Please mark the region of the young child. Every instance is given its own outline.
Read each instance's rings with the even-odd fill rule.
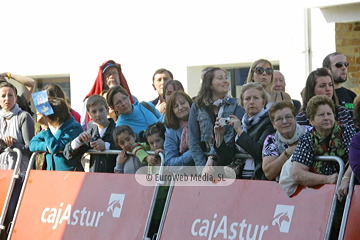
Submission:
[[[64,156],[69,160],[81,157],[84,153],[90,149],[100,151],[112,149],[117,149],[113,141],[112,134],[116,123],[111,118],[107,118],[108,112],[109,114],[108,106],[105,99],[99,95],[93,95],[88,98],[86,105],[87,111],[93,122],[92,127],[85,132],[83,132],[76,138],[65,146],[64,152]],[[91,154],[90,161],[90,172],[104,172],[113,173],[116,161],[116,154],[110,154],[105,155],[97,154]]]
[[[123,152],[119,153],[116,159],[116,165],[113,172],[118,173],[135,174],[138,169],[144,166],[148,165],[141,163],[138,157],[134,155],[128,155],[127,152],[131,152],[132,146],[136,144],[136,135],[134,131],[127,125],[121,125],[114,128],[113,134],[113,138],[115,143]]]
[[[165,136],[165,127],[163,123],[159,122],[154,124],[149,125],[146,131],[141,131],[139,135],[141,143],[136,143],[136,134],[134,138],[134,133],[131,129],[132,133],[129,132],[130,127],[124,124],[124,132],[127,128],[128,136],[123,133],[114,133],[114,140],[117,135],[117,140],[115,140],[120,148],[122,148],[124,151],[118,155],[117,162],[118,171],[127,161],[130,156],[134,162],[133,165],[135,169],[134,174],[138,168],[139,162],[143,165],[148,165],[148,173],[157,174],[158,168],[153,170],[152,166],[159,166],[160,164],[159,152],[164,152],[163,148]],[[155,155],[150,155],[145,151],[155,151]],[[128,156],[126,153],[126,151],[134,153],[134,155]],[[128,141],[125,140],[128,139]],[[124,171],[125,174],[125,168]]]
[[[139,140],[142,142],[133,145],[132,150],[133,154],[137,156],[142,163],[148,163],[148,173],[155,174],[159,172],[159,168],[161,161],[159,154],[160,152],[164,153],[165,132],[166,130],[165,125],[161,122],[157,122],[148,126],[146,130],[139,133]],[[144,151],[153,151],[156,153],[153,155],[149,155]]]

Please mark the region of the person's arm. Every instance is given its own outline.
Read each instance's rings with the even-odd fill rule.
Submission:
[[[234,143],[230,145],[231,146],[226,145],[225,141],[222,141],[221,145],[218,148],[214,143],[214,149],[218,158],[216,162],[216,165],[219,166],[225,166],[229,165],[232,161],[234,156],[236,153],[236,147]],[[208,159],[208,161],[212,161],[210,160]]]
[[[191,107],[188,124],[189,130],[189,131],[190,152],[196,166],[205,166],[206,162],[205,154],[204,153],[201,148],[200,143],[201,133],[199,125],[199,121],[198,123],[197,118],[198,107],[197,109],[195,102]]]
[[[351,167],[353,172],[358,180],[360,180],[360,132],[358,132],[352,139],[350,144],[349,157],[349,163]]]
[[[36,84],[36,82],[34,79],[24,76],[19,75],[17,74],[5,72],[5,73],[0,74],[1,76],[6,73],[6,77],[10,76],[10,79],[12,79],[17,82],[25,86],[25,91],[24,89],[23,95],[28,102],[29,102],[31,98],[31,94],[32,94]]]
[[[330,175],[325,175],[309,172],[310,169],[311,168],[301,163],[297,162],[294,161],[293,163],[292,176],[295,182],[296,182],[302,185],[310,187],[325,184],[329,184],[336,183],[338,175],[337,173]]]
[[[257,130],[262,132],[258,140],[251,137],[248,133],[244,132],[241,133],[236,142],[239,146],[240,146],[249,154],[253,157],[256,167],[262,160],[262,150],[264,142],[267,136],[275,132],[275,131],[270,121],[269,121],[267,125],[264,126],[264,128]],[[265,119],[262,121],[266,121]]]
[[[338,200],[341,201],[343,200],[343,197],[347,196],[348,192],[349,185],[350,183],[350,179],[352,171],[351,166],[349,166],[344,174],[342,178],[341,183],[338,189]]]
[[[72,145],[72,141],[69,141],[65,146],[63,154],[64,156],[67,160],[71,160],[79,158],[86,152],[90,149],[91,149],[89,145],[85,144],[83,144],[79,147],[75,149],[73,149]],[[74,141],[76,141],[76,139],[72,140]]]
[[[25,144],[21,144],[17,142],[13,144],[13,147],[18,148],[22,151],[23,155],[24,154],[30,155],[29,146],[31,140],[34,136],[34,121],[29,113],[28,113],[24,111],[21,113],[20,120],[20,127],[24,143]]]
[[[66,144],[76,138],[82,131],[82,129],[80,125],[79,126],[79,127],[70,127],[66,129],[61,133],[61,137],[58,139],[54,137],[54,136],[49,129],[43,132],[43,135],[46,142],[48,151],[51,153],[57,153],[64,150]]]
[[[150,150],[150,146],[149,146],[145,143],[136,143],[132,145],[131,150],[134,155],[139,159],[141,163],[149,163],[146,160],[146,158],[150,155],[145,151],[149,151]]]
[[[29,150],[32,152],[40,151],[45,152],[47,152],[47,145],[45,141],[44,134],[45,131],[41,131],[30,140],[29,146]],[[48,131],[50,130],[45,130]]]
[[[263,151],[263,161],[262,166],[264,173],[267,178],[267,179],[272,180],[279,176],[281,172],[284,163],[288,160],[288,156],[285,154],[292,155],[296,147],[297,146],[293,146],[289,148],[287,148],[284,152],[280,153],[279,153],[277,148],[276,145],[275,140],[272,136],[274,135],[269,135],[264,142]]]
[[[180,139],[176,134],[176,130],[172,129],[168,129],[165,133],[165,141],[164,145],[165,153],[165,161],[164,165],[167,166],[189,166],[194,165],[194,162],[191,156],[191,154],[189,150],[180,155],[179,151]]]

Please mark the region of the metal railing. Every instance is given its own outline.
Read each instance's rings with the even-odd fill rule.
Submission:
[[[3,151],[6,152],[13,152],[17,154],[17,159],[14,168],[11,181],[9,186],[4,204],[0,218],[0,232],[5,229],[6,226],[3,225],[4,223],[7,212],[11,198],[13,191],[16,179],[18,179],[20,175],[20,167],[22,158],[22,154],[20,150],[17,148],[12,148],[14,149],[8,148],[7,148]]]
[[[348,194],[346,198],[342,219],[340,227],[340,230],[338,239],[341,240],[344,238],[347,221],[351,203],[354,189],[355,183],[356,178],[354,173],[352,172],[349,185]]]
[[[13,230],[20,206],[20,204],[24,194],[26,184],[28,181],[30,171],[36,158],[36,155],[44,152],[34,152],[31,157],[29,161],[29,163],[24,179],[24,183],[22,187],[17,206],[14,215],[10,230],[9,232],[8,239],[11,239],[11,237]],[[164,185],[164,181],[157,181],[152,198],[152,200],[149,211],[145,228],[144,230],[143,239],[144,239],[148,238],[146,237],[150,228],[150,224],[153,213],[158,192],[159,188],[160,185]],[[92,154],[98,154],[102,155],[107,154],[118,154],[122,152],[121,150],[106,150],[102,151],[90,150],[84,153],[85,154],[87,153]],[[158,174],[163,174],[164,169],[164,154],[160,152],[159,154],[161,161],[161,166]],[[153,151],[147,151],[148,154],[155,154],[155,152]],[[133,155],[131,151],[126,154]]]

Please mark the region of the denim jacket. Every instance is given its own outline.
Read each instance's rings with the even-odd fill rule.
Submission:
[[[213,147],[214,140],[214,136],[213,131],[214,126],[208,113],[205,109],[201,108],[199,109],[194,103],[191,108],[189,119],[189,133],[190,149],[191,155],[194,161],[196,166],[204,166],[206,163],[206,158],[205,151],[208,151],[208,155],[217,155]],[[222,115],[221,117],[229,117],[230,115],[234,115],[241,119],[244,114],[244,109],[237,104],[237,98],[229,98],[229,100],[225,103]],[[234,142],[235,131],[232,126],[225,126],[225,131],[224,140],[227,145],[231,146]],[[203,145],[211,146],[211,149],[204,149]]]
[[[177,129],[168,128],[165,133],[165,141],[164,145],[165,153],[165,166],[181,166],[179,167],[188,166],[194,166],[194,162],[192,158],[189,150],[188,150],[182,154],[179,151],[179,147],[180,145],[183,128],[181,126]]]

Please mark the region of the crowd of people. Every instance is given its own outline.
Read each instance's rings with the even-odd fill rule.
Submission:
[[[100,66],[97,78],[91,90],[84,99],[84,106],[80,115],[70,107],[62,90],[57,84],[50,84],[44,87],[48,94],[48,101],[55,113],[46,116],[36,112],[37,120],[41,130],[35,135],[34,130],[35,125],[29,103],[35,84],[34,80],[14,74],[6,73],[0,74],[0,140],[2,150],[8,147],[19,148],[22,152],[21,174],[24,175],[31,152],[45,152],[45,160],[41,169],[63,171],[85,171],[81,160],[84,153],[90,149],[98,151],[119,149],[124,151],[117,155],[91,155],[89,172],[123,173],[133,174],[141,167],[148,167],[148,173],[156,173],[160,164],[159,152],[163,152],[165,156],[164,165],[179,172],[184,166],[195,166],[198,174],[205,175],[211,174],[214,166],[224,167],[225,174],[231,168],[239,179],[272,180],[279,180],[284,164],[290,159],[292,163],[292,178],[296,183],[307,186],[314,186],[329,183],[335,183],[338,177],[339,167],[331,162],[317,162],[315,156],[339,156],[347,167],[339,188],[338,195],[340,202],[346,195],[352,170],[360,180],[360,136],[357,132],[360,128],[360,98],[352,91],[341,86],[347,79],[347,69],[349,64],[343,54],[336,52],[325,57],[322,67],[311,72],[301,93],[302,103],[291,98],[286,92],[286,84],[284,75],[273,68],[271,62],[265,59],[259,59],[251,65],[247,79],[247,83],[242,86],[239,96],[229,96],[229,83],[226,70],[218,67],[207,67],[201,73],[202,82],[197,96],[191,97],[186,93],[180,81],[173,79],[173,74],[167,69],[157,69],[152,78],[152,85],[158,94],[157,98],[151,101],[140,102],[131,93],[120,64],[112,60],[107,61]],[[16,157],[13,153],[1,152],[0,157],[0,169],[13,169]],[[17,89],[6,80],[12,79],[26,86],[22,96],[17,96]],[[238,153],[248,154],[246,159],[236,158]],[[148,154],[149,149],[156,154]]]

